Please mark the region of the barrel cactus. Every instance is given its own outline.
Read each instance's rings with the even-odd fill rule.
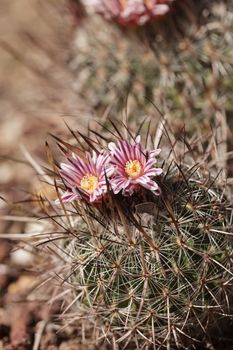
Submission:
[[[70,66],[74,79],[74,87],[78,96],[85,96],[88,100],[88,105],[84,108],[86,114],[101,116],[109,111],[110,105],[112,114],[119,115],[126,105],[128,117],[132,119],[136,116],[153,113],[152,101],[166,112],[172,115],[177,124],[182,123],[183,119],[188,118],[189,122],[188,128],[192,130],[197,129],[200,121],[204,127],[208,127],[209,121],[214,119],[215,113],[225,107],[229,120],[232,113],[232,105],[230,97],[232,84],[232,49],[232,37],[231,33],[232,13],[231,2],[214,1],[210,2],[201,1],[201,9],[197,2],[188,1],[172,1],[173,10],[158,21],[156,19],[145,26],[139,26],[135,29],[116,26],[113,20],[108,22],[100,16],[91,13],[82,24],[78,26],[74,41],[73,52],[70,58]],[[184,10],[183,5],[187,11],[187,15],[183,16]]]
[[[108,145],[111,138],[98,135],[103,140],[101,148],[91,137],[84,138],[94,152],[85,154],[82,149],[76,151],[66,143],[62,142],[62,149],[66,157],[59,170],[58,197],[55,211],[62,210],[61,227],[67,218],[67,228],[60,246],[62,266],[60,270],[60,274],[68,286],[70,298],[65,308],[70,322],[83,320],[97,343],[106,340],[113,348],[162,349],[187,348],[203,342],[207,343],[213,340],[222,319],[228,319],[232,313],[233,253],[232,228],[232,210],[227,189],[207,172],[206,162],[213,156],[212,149],[205,143],[206,151],[197,161],[198,145],[197,140],[191,144],[186,140],[173,142],[170,137],[166,140],[166,145],[161,144],[162,152],[158,162],[158,136],[154,145],[148,137],[146,146],[137,136],[129,132],[127,142],[120,133],[116,135],[117,141]],[[170,138],[173,145],[171,151],[167,145]]]

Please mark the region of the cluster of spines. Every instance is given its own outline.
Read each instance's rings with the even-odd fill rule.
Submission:
[[[118,223],[117,230],[110,219],[93,225],[91,230],[86,229],[73,242],[74,269],[69,280],[73,287],[77,304],[81,303],[87,313],[96,319],[99,327],[103,329],[107,338],[114,337],[116,341],[125,345],[133,341],[137,344],[152,345],[158,347],[173,343],[180,347],[182,338],[199,338],[199,334],[204,333],[208,334],[208,323],[213,321],[217,315],[230,313],[229,297],[232,284],[232,239],[229,229],[229,213],[219,189],[202,182],[196,175],[192,177],[192,172],[174,167],[170,169],[161,183],[164,196],[154,199],[148,193],[148,203],[139,205],[140,213],[134,214],[137,218],[137,227],[131,222]]]

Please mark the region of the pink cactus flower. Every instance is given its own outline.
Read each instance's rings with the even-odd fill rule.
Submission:
[[[175,0],[83,0],[84,4],[91,7],[97,12],[103,15],[107,19],[113,19],[118,23],[124,26],[131,25],[142,25],[151,20],[155,17],[163,15],[167,13],[170,9],[169,4]]]
[[[131,195],[137,188],[143,187],[152,191],[156,194],[160,194],[160,190],[158,185],[153,179],[156,175],[160,175],[162,172],[162,168],[155,168],[154,166],[156,162],[156,156],[160,153],[161,149],[149,150],[144,149],[140,141],[140,136],[138,136],[132,146],[128,141],[124,140],[119,141],[117,145],[113,143],[109,143],[109,147],[112,159],[111,162],[115,169],[115,173],[111,180],[111,185],[113,190],[115,194],[119,193],[122,190],[123,195]]]
[[[67,158],[69,164],[63,163],[61,165],[60,175],[68,189],[62,196],[61,198],[63,202],[70,202],[79,199],[83,198],[90,202],[98,202],[104,195],[107,191],[106,177],[110,176],[112,172],[113,167],[109,165],[110,159],[109,153],[104,152],[99,154],[93,151],[93,155],[87,152],[85,161],[75,154]]]

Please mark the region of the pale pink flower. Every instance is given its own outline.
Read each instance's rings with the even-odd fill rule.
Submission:
[[[142,25],[157,16],[165,15],[170,9],[169,4],[175,0],[83,0],[83,3],[92,8],[97,12],[103,15],[107,19],[111,19],[117,22],[122,25],[127,25],[131,24]]]
[[[112,172],[112,166],[110,166],[110,158],[109,154],[105,152],[98,154],[94,150],[92,156],[90,153],[86,153],[86,159],[81,159],[78,155],[74,154],[71,156],[67,157],[68,163],[62,163],[60,173],[61,177],[65,184],[68,190],[61,197],[63,202],[70,202],[79,199],[83,198],[90,202],[96,202],[100,200],[104,195],[107,191],[106,177],[110,176]]]
[[[142,144],[140,142],[140,136],[138,136],[135,141],[132,145],[126,140],[120,140],[117,145],[113,143],[109,143],[109,147],[112,159],[111,162],[115,169],[115,173],[110,182],[113,190],[115,194],[119,193],[122,190],[123,195],[132,194],[137,188],[143,187],[152,191],[156,194],[160,194],[160,190],[158,184],[154,181],[154,177],[162,173],[162,168],[155,168],[156,156],[160,153],[161,149],[148,150],[143,148]]]

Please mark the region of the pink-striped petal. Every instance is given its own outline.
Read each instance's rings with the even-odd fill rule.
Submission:
[[[111,158],[109,154],[105,152],[97,153],[93,151],[92,156],[90,153],[86,153],[86,160],[81,159],[78,155],[73,154],[72,156],[67,156],[68,163],[62,163],[60,173],[62,179],[68,189],[68,193],[64,193],[64,201],[69,202],[81,197],[91,202],[99,201],[101,198],[107,191],[106,177],[109,178],[114,172],[114,167],[110,163]],[[89,189],[85,188],[88,184],[89,180]]]
[[[110,144],[109,150],[110,148],[111,159],[110,164],[114,165],[115,173],[110,180],[114,193],[118,193],[122,190],[122,194],[131,193],[139,187],[143,187],[154,191],[158,191],[158,185],[153,178],[161,174],[163,170],[160,168],[155,168],[154,165],[156,162],[156,156],[160,153],[160,149],[151,150],[147,150],[143,148],[140,142],[140,138],[138,135],[132,145],[126,140],[122,140],[115,144]]]

